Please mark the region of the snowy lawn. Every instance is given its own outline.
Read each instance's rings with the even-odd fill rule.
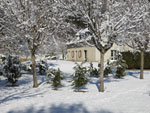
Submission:
[[[51,63],[57,68],[59,67],[65,74],[66,78],[63,82],[63,86],[57,91],[52,88],[50,84],[45,84],[46,80],[45,76],[38,76],[38,80],[39,86],[38,88],[32,88],[32,74],[23,74],[18,82],[19,86],[17,87],[7,87],[5,79],[1,77],[0,84],[0,113],[150,113],[150,71],[145,71],[143,80],[139,79],[139,71],[128,71],[126,76],[122,79],[116,79],[112,77],[105,78],[105,92],[103,93],[98,92],[98,88],[99,78],[91,78],[85,90],[88,91],[84,93],[82,92],[73,92],[74,89],[72,88],[70,80],[70,75],[74,72],[73,67],[75,65],[74,62],[64,61],[48,61]],[[97,63],[94,63],[94,66],[97,66]],[[89,66],[89,63],[84,64]]]

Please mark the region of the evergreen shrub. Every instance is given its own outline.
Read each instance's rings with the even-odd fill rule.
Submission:
[[[127,74],[125,72],[128,66],[125,61],[126,60],[123,60],[121,55],[118,55],[118,60],[111,62],[112,63],[107,62],[107,66],[105,68],[104,72],[104,76],[107,76],[109,74],[113,74],[115,77],[120,78],[121,78]]]
[[[89,68],[88,66],[88,71],[91,76],[96,77],[99,75],[99,69],[93,67],[93,63],[91,61]]]
[[[46,61],[41,60],[37,65],[38,71],[40,75],[46,75],[47,69],[48,71],[48,65]]]
[[[7,78],[8,82],[12,83],[13,86],[18,80],[21,76],[21,63],[18,57],[16,56],[11,56],[9,55],[3,62],[3,76]]]
[[[116,70],[116,74],[114,75],[118,78],[121,78],[127,74],[125,72],[127,68],[128,67],[125,61],[126,60],[120,59],[116,62],[116,67],[117,65]]]
[[[47,83],[51,83],[54,88],[57,89],[58,86],[62,86],[61,81],[62,80],[65,78],[62,76],[62,73],[59,68],[57,70],[52,68],[51,67],[48,71],[47,75],[50,79],[50,82]]]
[[[83,67],[83,63],[79,64],[76,63],[76,66],[74,68],[75,71],[73,75],[72,74],[73,78],[73,84],[72,85],[79,90],[80,87],[84,86],[88,83],[88,79],[86,75],[87,75],[87,71],[86,67]]]
[[[109,62],[110,61],[107,61],[107,65],[104,70],[104,77],[109,76],[107,75],[112,74],[112,71],[111,66]]]

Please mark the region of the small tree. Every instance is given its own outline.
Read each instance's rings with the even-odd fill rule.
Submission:
[[[50,69],[47,75],[51,80],[51,82],[50,82],[55,89],[56,91],[57,89],[57,87],[62,85],[61,82],[61,80],[65,79],[64,78],[61,73],[60,69],[58,67],[58,70],[54,69]]]
[[[125,71],[127,68],[128,67],[125,61],[125,60],[122,59],[122,56],[116,63],[116,67],[117,65],[116,70],[116,77],[121,78],[126,75]]]
[[[18,57],[14,56],[16,57],[12,56],[8,56],[8,57],[3,63],[3,76],[7,78],[8,82],[12,83],[12,86],[16,83],[21,76],[21,65]]]
[[[58,69],[55,74],[51,79],[52,83],[52,86],[55,87],[56,90],[58,86],[61,86],[61,80],[64,78],[61,76],[61,72],[59,68]]]
[[[77,88],[77,89],[79,92],[79,88],[86,85],[88,82],[88,78],[86,76],[86,71],[87,73],[86,67],[83,67],[83,63],[79,64],[76,63],[76,66],[74,67],[75,73],[73,75],[73,86]]]
[[[140,63],[140,79],[143,79],[144,77],[144,55],[147,50],[149,50],[150,42],[150,18],[150,1],[148,0],[140,0],[133,2],[134,1],[129,1],[129,3],[128,3],[130,8],[128,12],[129,21],[127,25],[128,26],[130,26],[130,29],[126,30],[129,31],[125,34],[126,36],[126,44],[130,47],[137,51],[140,51],[141,60]]]

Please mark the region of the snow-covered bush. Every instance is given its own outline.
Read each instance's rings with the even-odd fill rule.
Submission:
[[[50,79],[50,82],[47,83],[53,84],[52,85],[57,91],[57,87],[62,85],[61,82],[62,79],[63,81],[64,77],[63,78],[62,73],[59,68],[57,70],[53,68],[50,68],[48,71],[47,75]]]
[[[104,75],[105,77],[108,76],[108,75],[113,73],[112,70],[112,63],[111,65],[109,61],[107,61],[107,65],[104,70]]]
[[[73,76],[73,84],[71,84],[79,90],[80,87],[84,86],[88,83],[88,79],[86,75],[87,71],[86,67],[83,67],[83,63],[79,64],[76,63],[76,66],[74,67],[75,73],[71,76]]]
[[[125,71],[127,68],[128,67],[125,61],[126,60],[123,60],[121,55],[119,55],[118,58],[119,59],[110,63],[108,61],[106,68],[105,66],[104,75],[107,76],[109,74],[113,74],[114,76],[118,78],[123,78],[121,77],[125,76]]]
[[[7,78],[8,82],[12,83],[13,86],[18,80],[21,76],[21,64],[19,58],[16,56],[11,56],[9,55],[5,60],[3,63],[3,76]]]
[[[22,68],[23,70],[31,72],[32,70],[32,66],[31,62],[27,61],[29,62],[22,63]]]
[[[61,80],[65,79],[64,78],[61,74],[61,72],[59,68],[58,67],[58,71],[57,69],[54,75],[54,76],[51,77],[52,86],[56,88],[54,89],[57,89],[57,87],[62,85],[61,82]]]
[[[48,65],[46,61],[41,60],[37,65],[38,71],[40,75],[46,75],[46,73],[48,70]]]
[[[88,72],[89,72],[91,76],[97,77],[98,76],[100,71],[98,70],[100,69],[98,69],[94,67],[93,68],[93,63],[91,62],[89,67],[88,68]]]
[[[36,62],[36,71],[41,75],[46,75],[48,69],[48,65],[46,61],[41,60],[41,61]],[[26,71],[32,72],[32,63],[30,61],[22,63],[22,69]]]
[[[112,74],[112,70],[110,66],[107,66],[104,70],[104,75],[105,77],[109,75],[110,74]]]
[[[47,77],[51,78],[56,72],[56,69],[52,68],[49,68],[47,72]]]

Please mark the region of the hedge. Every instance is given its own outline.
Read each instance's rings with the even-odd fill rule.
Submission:
[[[138,52],[133,52],[135,53],[128,51],[126,52],[121,52],[123,58],[126,62],[128,66],[128,69],[140,69],[140,53]],[[144,57],[145,58],[144,61],[144,69],[150,69],[150,52],[145,52]]]

